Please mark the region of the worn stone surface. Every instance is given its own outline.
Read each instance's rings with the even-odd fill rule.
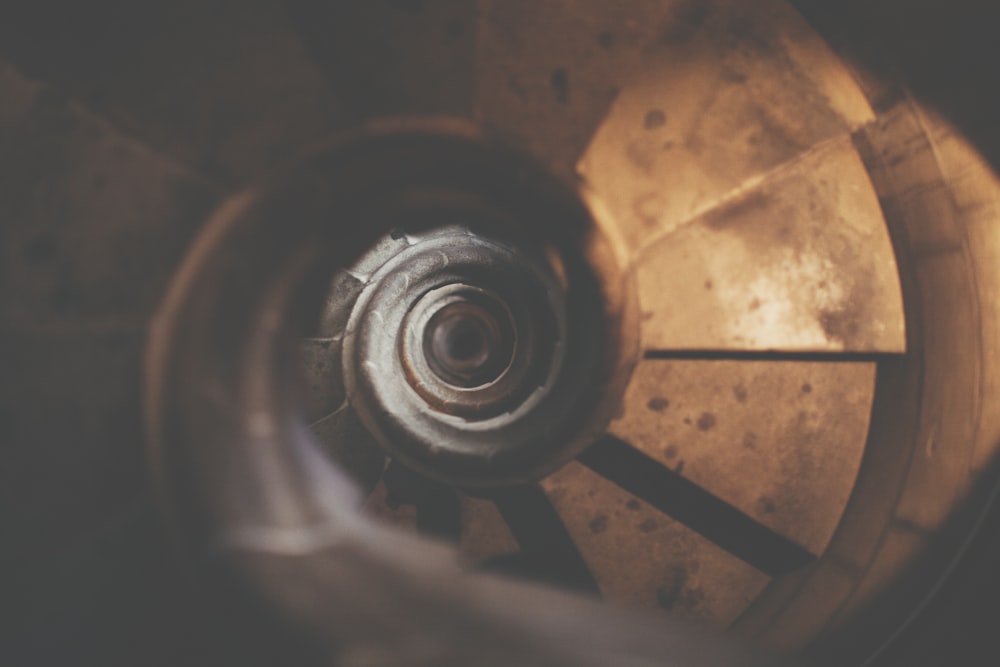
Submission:
[[[724,627],[734,620],[769,582],[769,578],[667,516],[636,500],[627,492],[577,463],[572,463],[544,481],[546,490],[598,582],[603,597],[613,604],[660,610],[681,618],[715,627]]]
[[[913,275],[922,300],[919,324],[924,356],[924,389],[919,417],[919,433],[905,489],[894,514],[930,532],[940,527],[970,487],[976,425],[981,409],[981,325],[974,264],[966,240],[965,217],[941,171],[940,157],[922,110],[908,101],[895,106],[863,133],[874,150],[871,168],[882,199],[897,218],[894,224],[903,225],[913,264]]]
[[[363,2],[316,2],[312,0],[283,0],[283,5],[316,65],[323,71],[346,119],[355,122],[382,115],[421,114],[471,116],[476,82],[477,3],[464,0],[370,0]]]
[[[312,423],[329,415],[342,406],[346,398],[341,365],[341,340],[336,338],[303,339],[299,351],[300,361],[305,384],[301,393],[301,405],[307,423]]]
[[[578,166],[593,195],[600,199],[631,247],[638,248],[718,204],[720,199],[737,189],[747,189],[770,170],[830,138],[844,134],[871,119],[873,113],[851,77],[799,15],[784,2],[674,2],[674,12],[663,33],[629,77]]]
[[[56,12],[43,1],[0,27],[1,53],[33,78],[45,81],[96,111],[120,130],[216,182],[233,185],[259,179],[343,126],[340,104],[277,0],[185,0],[134,5],[96,0],[77,10],[63,7]]]
[[[154,310],[183,251],[217,200],[218,190],[173,161],[149,150],[47,85],[32,82],[7,63],[0,61],[0,86],[5,102],[0,122],[0,234],[0,328],[60,330],[78,328],[93,330],[141,329]]]
[[[646,48],[673,23],[672,14],[679,3],[672,0],[629,0],[611,3],[581,3],[574,0],[486,0],[479,3],[477,54],[476,118],[523,145],[565,177],[572,178],[576,162],[631,73],[639,66]]]
[[[461,558],[468,565],[474,567],[496,557],[516,553],[520,547],[493,501],[465,496],[461,500],[462,522],[463,529],[460,547]]]
[[[833,534],[851,492],[865,445],[874,386],[874,363],[722,361],[675,361],[649,360],[639,364],[625,400],[626,413],[610,425],[611,432],[768,527],[816,554],[821,554]],[[668,401],[669,407],[656,409]]]
[[[754,190],[735,196],[644,249],[637,261],[640,306],[643,312],[642,337],[646,349],[827,350],[898,352],[905,350],[905,323],[896,262],[879,203],[865,170],[848,138],[824,144],[774,172]]]
[[[877,120],[859,131],[855,139],[877,192],[899,252],[912,342],[906,363],[893,363],[883,370],[868,452],[841,526],[823,559],[796,593],[767,601],[771,620],[752,634],[779,648],[799,647],[821,630],[843,622],[872,602],[901,576],[917,597],[955,544],[934,543],[935,532],[967,517],[954,513],[975,487],[976,475],[990,461],[996,442],[988,434],[995,425],[995,398],[984,378],[994,357],[981,335],[993,325],[981,319],[990,302],[995,268],[985,269],[993,250],[991,243],[972,245],[979,225],[992,206],[991,176],[961,142],[915,101],[905,98],[881,112]],[[893,607],[894,594],[877,617],[868,617],[869,632],[887,631],[911,611]],[[910,572],[933,543],[934,557],[921,569]],[[985,226],[995,234],[995,218]]]
[[[979,422],[976,434],[976,447],[973,457],[973,469],[977,475],[987,469],[1000,451],[1000,375],[989,370],[1000,366],[1000,236],[997,232],[997,222],[1000,217],[1000,180],[983,158],[958,131],[945,120],[923,109],[930,136],[939,160],[942,174],[949,184],[947,196],[953,197],[956,210],[966,234],[966,244],[975,250],[971,257],[975,283],[978,289],[978,312],[981,328],[978,336],[982,349],[978,411]]]

